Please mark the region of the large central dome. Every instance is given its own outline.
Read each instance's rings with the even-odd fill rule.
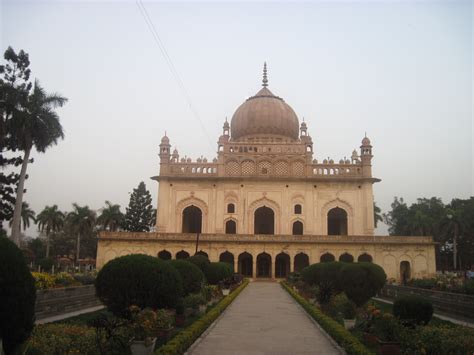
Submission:
[[[298,118],[292,108],[281,98],[276,96],[267,88],[268,82],[266,74],[266,64],[264,67],[263,88],[255,95],[246,100],[236,111],[233,116],[231,122],[231,136],[233,140],[239,140],[247,138],[268,137],[276,137],[294,140],[298,140],[299,126]]]

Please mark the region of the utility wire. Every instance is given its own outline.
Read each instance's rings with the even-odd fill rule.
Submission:
[[[143,3],[141,0],[137,0],[136,3],[152,35],[155,42],[159,48],[174,78],[177,82],[180,89],[191,111],[199,123],[212,149],[214,149],[214,146],[206,129],[205,126],[200,117],[192,102],[191,98],[184,84],[165,47]]]

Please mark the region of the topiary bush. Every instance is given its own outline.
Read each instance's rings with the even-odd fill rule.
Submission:
[[[136,305],[141,308],[173,308],[183,292],[183,283],[179,272],[169,263],[154,257],[146,255],[137,254],[135,255],[129,255],[117,258],[110,261],[99,271],[95,283],[96,293],[100,300],[116,315],[128,317],[129,315],[128,308],[132,305]]]
[[[332,296],[341,292],[341,286],[339,282],[339,277],[340,269],[344,264],[340,262],[327,262],[321,263],[313,264],[303,269],[301,273],[302,280],[307,284],[311,286],[318,286],[319,290],[317,297],[319,304],[327,304],[330,300]]]
[[[220,282],[233,276],[233,272],[232,267],[230,264],[223,262],[212,262],[207,266],[206,271],[206,276],[208,283],[212,285],[216,285]]]
[[[366,303],[380,291],[386,282],[386,275],[383,269],[378,265],[371,263],[350,263],[345,265],[341,268],[339,280],[344,292],[350,300],[354,302],[359,307]]]
[[[411,323],[420,324],[428,324],[432,317],[433,313],[433,306],[431,302],[421,297],[417,296],[404,296],[396,299],[393,305],[393,314],[398,318],[403,321]]]
[[[183,285],[183,295],[185,296],[191,293],[196,293],[200,291],[204,282],[204,275],[200,268],[192,263],[186,260],[172,260],[168,262],[180,273],[182,279]]]
[[[202,255],[195,255],[185,260],[194,264],[199,267],[204,274],[205,275],[206,275],[207,267],[209,266],[210,262],[208,258]]]
[[[0,336],[3,340],[3,344],[6,354],[13,353],[17,347],[25,341],[29,336],[34,326],[35,316],[34,309],[36,297],[35,281],[28,268],[21,250],[11,241],[4,236],[0,236]]]
[[[41,270],[47,272],[51,272],[52,268],[54,264],[54,260],[51,258],[42,258],[44,259],[40,259],[37,263],[38,266],[40,266]]]

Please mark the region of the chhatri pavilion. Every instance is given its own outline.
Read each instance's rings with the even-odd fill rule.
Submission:
[[[226,119],[218,144],[217,157],[212,160],[181,158],[177,150],[172,150],[169,139],[165,134],[160,143],[160,171],[158,176],[151,178],[159,182],[156,228],[154,232],[100,232],[97,254],[97,267],[118,256],[140,253],[156,256],[164,259],[185,258],[196,253],[207,255],[211,261],[223,261],[231,263],[236,271],[248,277],[281,278],[312,263],[336,260],[351,262],[373,262],[383,267],[389,278],[423,277],[435,273],[435,244],[431,237],[374,236],[373,184],[381,181],[372,176],[373,147],[369,138],[363,137],[359,151],[354,150],[349,159],[319,161],[314,157],[313,142],[305,122],[300,123],[293,109],[282,99],[269,90],[265,65],[262,88],[238,107],[229,124]]]

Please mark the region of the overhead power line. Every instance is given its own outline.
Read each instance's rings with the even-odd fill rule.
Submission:
[[[160,37],[150,17],[146,8],[141,0],[137,0],[136,3],[153,37],[154,41],[157,45],[165,60],[170,71],[177,83],[192,113],[199,123],[212,149],[214,149],[214,146],[206,129],[204,124],[201,119],[197,111],[194,106],[190,96],[179,74]]]

